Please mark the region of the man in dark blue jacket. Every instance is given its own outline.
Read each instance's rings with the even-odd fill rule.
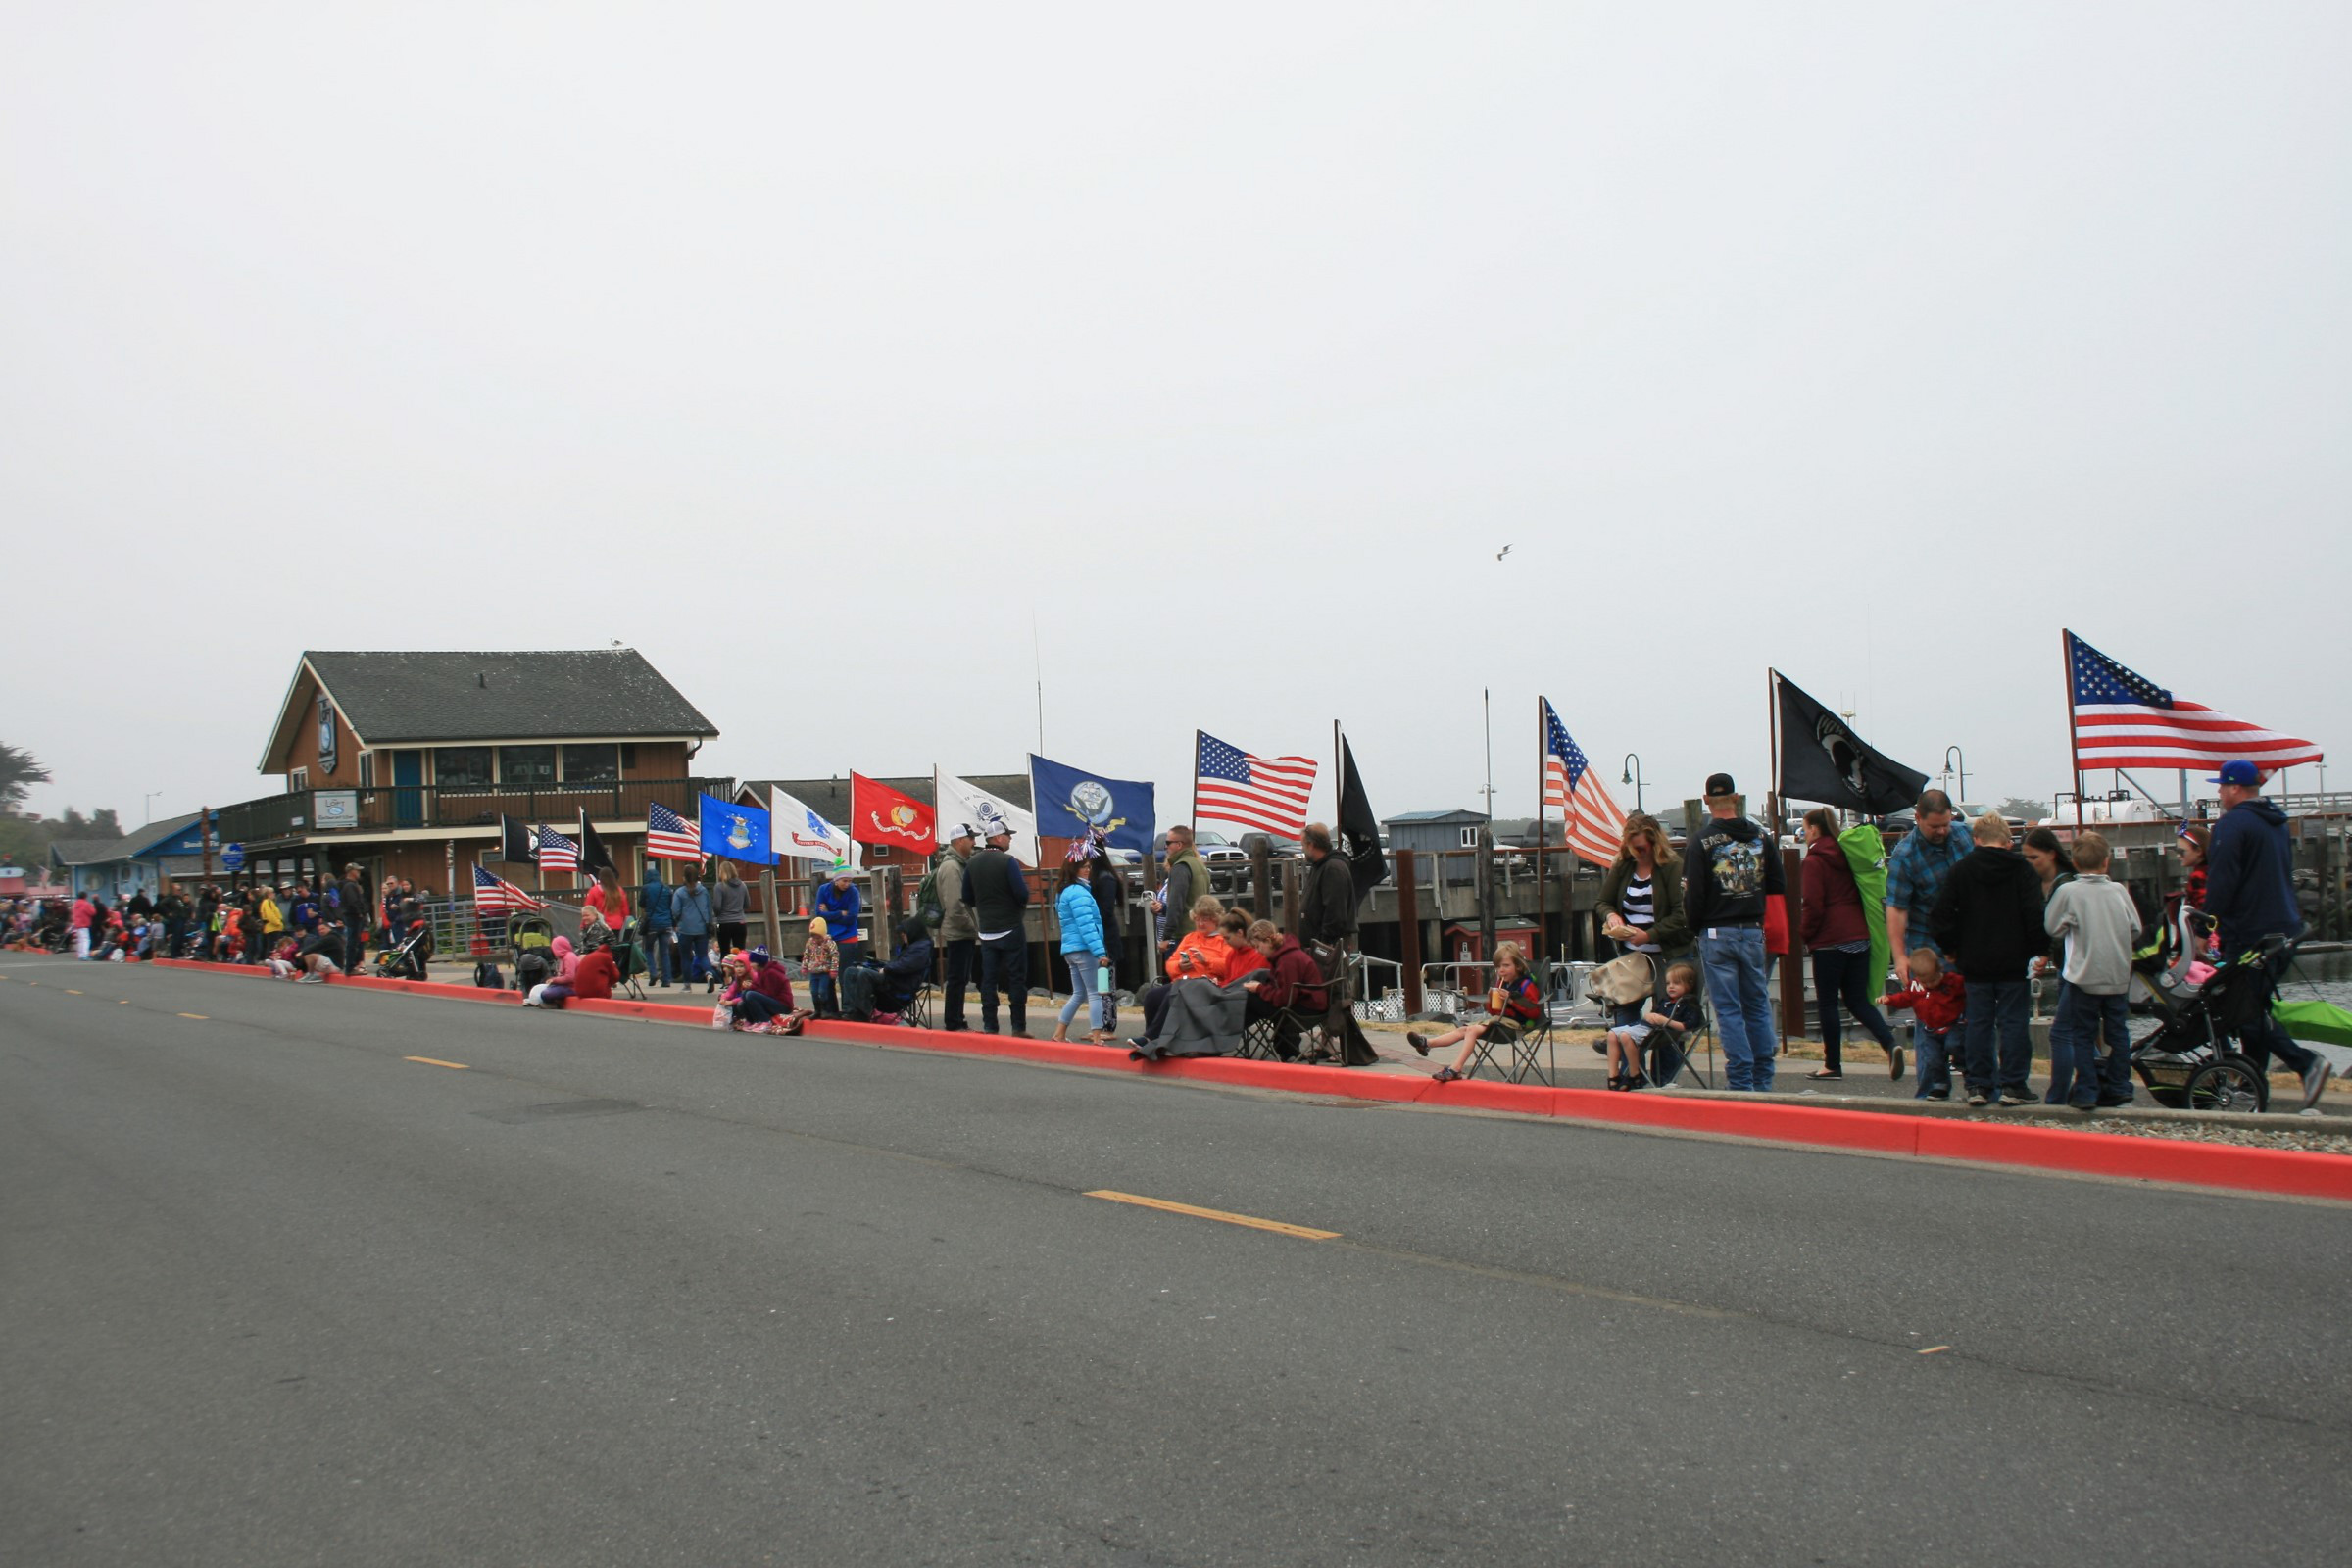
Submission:
[[[647,971],[657,985],[665,988],[671,985],[676,936],[671,889],[662,880],[658,864],[648,861],[645,883],[640,892],[641,939]]]
[[[2290,846],[2283,811],[2260,794],[2265,775],[2249,760],[2229,761],[2210,782],[2218,783],[2223,814],[2212,831],[2205,910],[2216,920],[2223,961],[2230,961],[2272,937],[2294,938],[2304,927],[2292,885]],[[2240,1041],[2248,1056],[2267,1074],[2269,1057],[2275,1055],[2304,1081],[2304,1109],[2314,1108],[2334,1067],[2292,1039],[2266,1008]],[[2267,961],[2274,987],[2287,964],[2283,951]]]

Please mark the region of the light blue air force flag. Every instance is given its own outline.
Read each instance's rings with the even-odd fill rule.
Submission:
[[[774,863],[769,811],[757,808],[737,805],[704,794],[700,796],[700,848],[707,854],[738,861],[765,866]]]
[[[1111,846],[1150,855],[1155,831],[1153,784],[1116,779],[1033,756],[1029,759],[1036,830],[1042,837],[1078,838],[1092,829],[1102,830]]]

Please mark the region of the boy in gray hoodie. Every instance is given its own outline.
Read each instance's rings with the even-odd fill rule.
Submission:
[[[2130,1102],[2128,999],[2132,954],[2142,927],[2129,892],[2106,875],[2111,854],[2101,834],[2086,831],[2078,835],[2071,850],[2077,876],[2054,890],[2044,910],[2044,928],[2065,946],[2059,1028],[2053,1031],[2052,1080],[2048,1099],[2086,1112],[2100,1104]],[[2114,1056],[2104,1077],[2110,1088],[2103,1098],[2099,1045],[2102,1032]]]

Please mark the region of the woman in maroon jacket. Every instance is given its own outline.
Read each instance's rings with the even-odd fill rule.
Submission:
[[[1838,840],[1834,814],[1824,807],[1806,813],[1803,826],[1807,847],[1802,864],[1800,935],[1812,957],[1814,983],[1825,1049],[1824,1066],[1809,1075],[1814,1079],[1841,1080],[1842,1024],[1840,1003],[1886,1051],[1892,1078],[1901,1079],[1905,1064],[1891,1031],[1874,1002],[1882,976],[1869,975],[1870,939],[1859,890]]]
[[[1246,1006],[1246,1021],[1255,1022],[1287,1009],[1297,1015],[1320,1015],[1329,1009],[1329,993],[1319,966],[1296,939],[1266,920],[1258,920],[1248,929],[1248,940],[1268,966],[1264,971],[1250,973],[1244,983],[1250,995]],[[1295,1053],[1296,1044],[1278,1039],[1277,1048],[1287,1058]]]

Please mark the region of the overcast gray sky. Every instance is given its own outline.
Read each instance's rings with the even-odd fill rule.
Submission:
[[[56,771],[31,804],[171,812],[264,792],[253,765],[300,649],[638,645],[724,732],[702,761],[740,776],[1016,770],[1036,739],[1035,660],[1042,651],[1048,755],[1160,781],[1164,821],[1186,797],[1195,726],[1257,751],[1324,754],[1342,717],[1382,811],[1478,804],[1481,686],[1493,686],[1499,810],[1533,810],[1538,692],[1612,776],[1638,751],[1656,805],[1720,765],[1762,784],[1767,663],[1858,716],[1864,736],[1927,771],[1963,746],[1973,794],[2047,794],[2067,781],[2060,625],[2187,697],[2331,745],[2352,743],[2342,626],[2352,461],[2352,7],[2315,5],[1189,6],[1185,8],[11,3],[0,51],[0,477],[15,622],[0,731]]]

